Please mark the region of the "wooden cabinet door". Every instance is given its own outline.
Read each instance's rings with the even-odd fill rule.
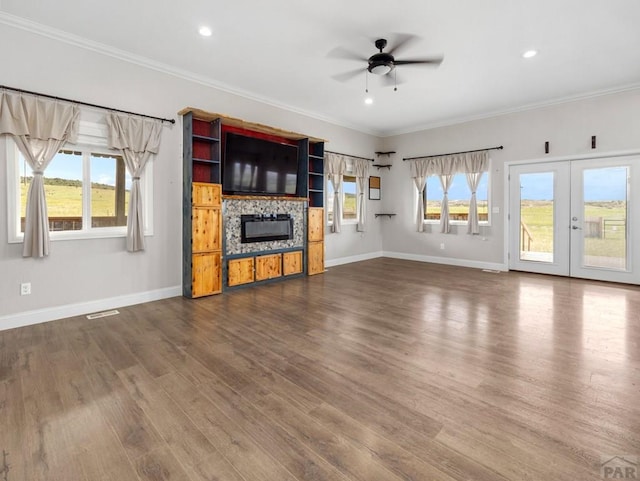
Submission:
[[[234,259],[228,261],[228,284],[230,287],[254,282],[254,257],[248,257],[250,258]]]
[[[220,253],[212,253],[208,254],[197,254],[192,257],[192,297],[198,297],[218,293],[222,290],[221,267],[221,257]]]
[[[219,207],[221,204],[221,184],[199,183],[194,182],[192,186],[192,201],[193,205],[204,206]]]
[[[195,253],[221,250],[222,225],[221,208],[198,207],[194,207],[192,211],[192,251]]]
[[[309,242],[307,251],[308,259],[307,274],[312,275],[322,273],[324,272],[324,242]]]
[[[308,242],[314,242],[323,241],[324,237],[324,208],[311,208],[311,206],[308,210]]]
[[[282,276],[282,254],[273,254],[256,257],[256,273],[255,277],[257,281],[270,279]]]
[[[303,251],[294,251],[292,252],[287,252],[283,254],[283,275],[285,276],[289,275],[296,274],[303,272]]]

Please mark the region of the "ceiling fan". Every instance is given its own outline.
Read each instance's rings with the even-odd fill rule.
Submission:
[[[383,38],[377,39],[374,43],[379,52],[372,55],[368,58],[360,56],[340,47],[335,49],[330,52],[330,56],[352,60],[357,60],[363,62],[367,62],[366,71],[376,75],[383,76],[390,83],[397,83],[397,79],[395,75],[395,67],[405,65],[415,65],[438,66],[443,60],[443,56],[426,58],[406,60],[397,60],[393,55],[412,41],[419,38],[413,35],[403,34],[398,36],[398,39],[395,45],[386,52],[382,51],[387,47],[387,40]],[[349,80],[362,72],[362,67],[354,70],[332,76],[335,79],[343,82]]]

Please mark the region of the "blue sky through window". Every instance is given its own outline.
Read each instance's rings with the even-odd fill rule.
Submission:
[[[626,200],[627,196],[627,180],[628,172],[627,167],[612,167],[608,168],[587,169],[583,171],[584,191],[584,202]],[[533,173],[521,175],[521,200],[553,200],[554,172],[543,172],[541,173]]]
[[[45,177],[50,178],[56,178],[82,181],[82,156],[78,155],[62,153],[58,153],[54,158],[45,171]],[[95,157],[91,156],[90,169],[91,182],[115,186],[115,162],[113,158],[109,157]],[[20,153],[20,175],[31,177],[33,172],[30,167],[26,165]],[[126,175],[125,188],[128,190],[131,186],[131,180],[128,171]]]
[[[466,179],[466,175],[456,175],[448,192],[448,197],[450,201],[469,201],[471,194]],[[439,177],[430,175],[427,179],[427,183],[426,187],[429,199],[438,201],[442,199],[443,193]],[[476,195],[478,201],[486,201],[488,196],[488,175],[484,173],[479,184]]]

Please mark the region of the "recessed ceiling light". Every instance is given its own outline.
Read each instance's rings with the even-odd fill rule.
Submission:
[[[365,104],[369,105],[373,104],[373,99],[370,97],[366,97],[365,100],[364,99]]]
[[[537,55],[538,52],[535,50],[526,50],[522,55],[523,58],[531,58]]]
[[[212,35],[212,31],[209,27],[205,26],[201,26],[199,29],[199,34],[203,36],[208,37]]]

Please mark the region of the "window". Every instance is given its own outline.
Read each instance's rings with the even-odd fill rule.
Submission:
[[[344,174],[342,182],[342,219],[343,223],[356,223],[358,220],[357,197],[358,191],[356,177],[348,174]],[[327,180],[326,185],[326,201],[327,221],[330,226],[333,222],[333,210],[334,190],[331,182]]]
[[[344,175],[342,184],[343,194],[343,220],[357,221],[357,185],[355,176],[348,175]]]
[[[448,193],[449,205],[449,217],[452,224],[458,223],[465,224],[468,220],[471,192],[467,184],[466,174],[460,173],[454,175],[451,186]],[[440,222],[443,196],[444,194],[439,176],[435,175],[430,175],[427,179],[424,195],[425,205],[425,221],[435,223]],[[488,174],[486,171],[482,176],[476,194],[479,224],[488,224],[489,220],[488,183]]]
[[[125,236],[129,203],[129,195],[132,181],[119,152],[106,148],[106,126],[81,121],[79,140],[84,143],[68,144],[55,156],[44,172],[44,184],[49,220],[49,232],[52,240],[76,238],[114,237]],[[7,177],[9,197],[8,208],[8,222],[9,242],[22,242],[25,226],[26,197],[32,176],[31,168],[25,161],[11,137],[7,136]],[[141,188],[144,199],[145,236],[152,233],[151,162],[148,162],[141,180]]]

